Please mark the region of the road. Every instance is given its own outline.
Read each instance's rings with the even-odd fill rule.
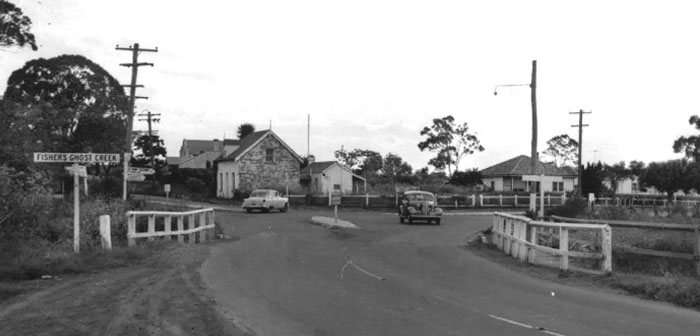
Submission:
[[[289,213],[247,214],[236,212],[217,212],[217,220],[236,241],[215,246],[199,271],[219,306],[234,323],[259,335],[692,335],[700,331],[700,313],[631,297],[595,290],[572,287],[529,277],[474,255],[460,247],[472,233],[489,226],[490,216],[446,216],[440,226],[399,225],[396,217],[385,214],[362,212],[340,212],[340,217],[361,226],[359,230],[332,230],[311,224],[309,218],[319,215],[332,216],[332,212],[317,212],[291,209]]]

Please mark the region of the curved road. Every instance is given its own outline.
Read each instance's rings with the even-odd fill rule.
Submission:
[[[356,223],[362,229],[338,231],[311,225],[309,218],[320,215],[332,216],[332,212],[292,210],[288,213],[248,214],[236,212],[217,212],[217,220],[236,241],[216,246],[211,255],[202,266],[201,273],[218,303],[233,321],[259,335],[693,335],[700,331],[700,313],[640,299],[593,290],[576,288],[529,277],[488,261],[459,248],[470,235],[490,225],[489,216],[446,216],[441,226],[417,226],[399,225],[396,216],[364,212],[341,212],[341,218]]]

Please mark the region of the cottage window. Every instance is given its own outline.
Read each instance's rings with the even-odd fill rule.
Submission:
[[[274,149],[266,149],[266,162],[274,162]]]
[[[564,190],[564,183],[562,182],[552,182],[552,191],[557,192],[563,192]]]

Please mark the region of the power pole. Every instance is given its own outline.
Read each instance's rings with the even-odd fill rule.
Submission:
[[[579,120],[578,125],[572,125],[572,127],[578,127],[579,130],[578,143],[578,186],[577,190],[578,198],[582,198],[582,128],[590,125],[582,123],[583,114],[589,114],[593,112],[584,112],[582,109],[577,112],[569,112],[569,114],[579,114]]]
[[[155,162],[154,145],[152,129],[152,123],[158,123],[160,120],[160,118],[153,118],[155,117],[159,117],[162,115],[159,113],[152,113],[148,109],[146,113],[139,114],[139,117],[146,117],[146,119],[139,119],[139,121],[147,121],[148,125],[148,133],[149,139],[148,143],[151,160],[151,168],[156,169]],[[155,186],[155,174],[152,181]]]
[[[137,81],[138,67],[143,66],[153,66],[153,63],[138,62],[138,57],[141,52],[158,52],[158,48],[152,49],[140,48],[139,44],[135,43],[133,46],[123,47],[116,46],[116,50],[131,51],[132,53],[132,63],[123,63],[119,65],[132,68],[131,84],[122,86],[130,88],[129,110],[127,114],[128,120],[125,137],[125,152],[131,152],[131,137],[133,126],[133,120],[135,104],[135,99],[147,99],[147,97],[140,96],[136,96],[136,87],[143,87],[143,85],[137,85]]]
[[[537,112],[536,89],[536,83],[537,61],[533,59],[532,64],[532,71],[530,89],[531,87],[531,96],[532,118],[532,128],[531,151],[531,175],[537,175],[536,166],[538,161],[537,148],[538,133]],[[531,188],[531,193],[537,191],[533,188]]]

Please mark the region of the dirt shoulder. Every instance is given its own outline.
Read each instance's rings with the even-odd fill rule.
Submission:
[[[163,248],[161,252],[137,265],[95,274],[77,276],[55,280],[39,280],[27,284],[32,290],[0,303],[0,335],[223,335],[251,335],[227,320],[217,307],[215,301],[204,286],[198,271],[202,263],[209,254],[212,244],[201,244],[183,245],[173,244]]]

